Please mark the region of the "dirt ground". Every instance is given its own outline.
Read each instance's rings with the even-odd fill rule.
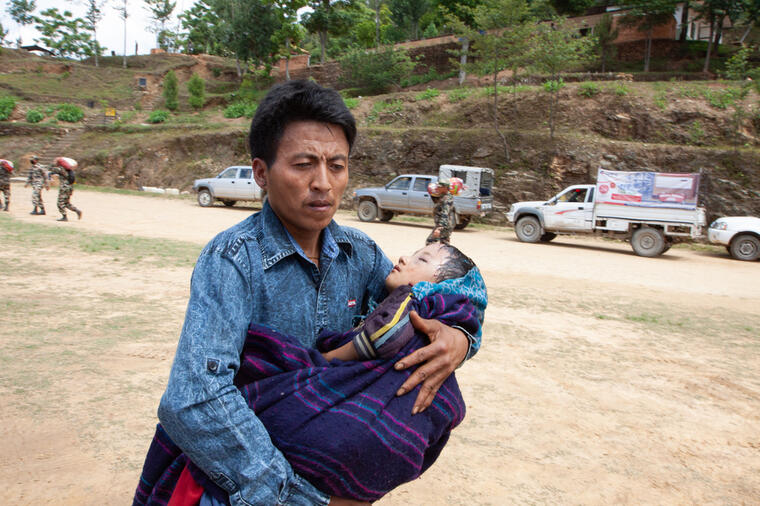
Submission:
[[[520,244],[510,229],[470,228],[453,234],[453,243],[472,256],[483,272],[490,292],[481,352],[457,372],[469,412],[435,465],[419,480],[402,486],[377,503],[384,505],[421,504],[760,504],[760,262],[734,262],[721,248],[677,246],[658,259],[637,258],[626,243],[564,236],[548,244]],[[190,242],[191,254],[220,231],[245,218],[253,208],[200,208],[194,201],[76,191],[71,200],[85,212],[82,221],[56,223],[55,193],[45,193],[48,216],[30,216],[30,190],[14,183],[11,219],[0,221],[0,364],[0,484],[0,503],[9,504],[128,504],[156,421],[155,410],[166,381],[187,302],[191,263],[163,264],[158,253],[137,262],[93,247],[90,253],[59,244],[35,244],[34,250],[16,247],[3,223],[43,223],[57,228]],[[431,225],[426,221],[359,222],[353,213],[340,212],[337,221],[366,231],[393,259],[422,245]]]

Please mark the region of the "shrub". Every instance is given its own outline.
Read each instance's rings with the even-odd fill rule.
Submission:
[[[166,121],[169,117],[169,111],[163,110],[153,110],[150,114],[147,120],[148,122],[153,124],[162,123]]]
[[[361,88],[365,93],[372,94],[382,93],[389,90],[395,83],[399,83],[403,77],[409,75],[417,64],[411,60],[407,52],[402,49],[396,50],[390,46],[386,48],[372,52],[366,50],[358,49],[349,52],[339,60],[342,71],[340,79],[345,86]]]
[[[581,83],[578,91],[579,95],[588,98],[592,98],[600,93],[600,89],[597,83],[590,82]]]
[[[251,118],[255,113],[257,109],[258,105],[257,103],[237,102],[230,105],[224,110],[223,115],[226,118],[239,118],[244,116]]]
[[[689,127],[688,131],[689,137],[689,143],[695,145],[702,145],[705,134],[704,130],[699,120],[694,120]]]
[[[435,68],[431,68],[424,74],[411,75],[405,78],[401,79],[400,83],[401,87],[407,87],[427,83],[434,80],[443,80],[457,75],[457,71],[453,71],[445,74],[438,73]]]
[[[26,120],[30,123],[37,123],[43,120],[45,116],[40,110],[36,109],[32,109],[27,112],[26,116]]]
[[[719,109],[725,109],[736,101],[738,93],[739,92],[732,89],[718,90],[713,90],[707,87],[704,91],[705,97],[712,107]]]
[[[84,113],[81,108],[73,104],[62,104],[58,110],[56,117],[57,120],[66,122],[75,123],[81,121],[84,117]]]
[[[178,80],[173,70],[170,70],[166,75],[163,82],[163,95],[167,109],[173,111],[178,108]]]
[[[474,90],[471,88],[457,88],[451,90],[447,92],[447,95],[449,102],[455,103],[463,100],[472,94]]]
[[[614,85],[613,92],[618,96],[627,96],[630,91],[628,87],[621,83],[619,83]]]
[[[202,108],[205,101],[205,81],[195,72],[191,77],[187,84],[188,91],[190,95],[188,102],[195,110]]]
[[[6,96],[4,97],[0,97],[0,121],[8,120],[15,107],[16,101],[14,97]]]
[[[360,103],[360,99],[356,98],[343,98],[345,104],[348,109],[352,109],[356,108],[359,104]]]
[[[543,87],[546,92],[553,93],[557,92],[565,86],[565,84],[562,78],[558,80],[549,80],[543,83]]]
[[[416,101],[426,100],[430,100],[440,95],[440,90],[433,88],[427,88],[426,90],[419,93],[415,96]]]

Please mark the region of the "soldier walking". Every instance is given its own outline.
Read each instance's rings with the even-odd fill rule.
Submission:
[[[10,195],[10,177],[14,167],[10,160],[0,159],[0,191],[4,196],[4,204],[3,211],[9,211]]]
[[[82,216],[82,211],[71,204],[70,199],[73,192],[73,185],[75,181],[75,174],[74,170],[77,166],[77,162],[71,158],[60,157],[55,159],[53,167],[50,171],[51,175],[58,175],[59,179],[59,190],[57,202],[58,209],[62,216],[56,221],[68,221],[67,217],[66,208],[77,214],[79,220]]]
[[[31,168],[26,182],[25,187],[31,184],[33,189],[32,198],[32,203],[35,209],[29,214],[36,215],[44,215],[46,214],[42,197],[42,187],[49,191],[49,187],[47,171],[45,166],[39,163],[37,156],[32,156],[30,160]]]
[[[454,226],[453,219],[453,208],[454,198],[449,189],[449,180],[442,177],[439,181],[428,186],[428,192],[433,200],[434,204],[434,228],[426,240],[426,244],[430,244],[436,242],[440,242],[444,244],[449,244],[452,231]]]

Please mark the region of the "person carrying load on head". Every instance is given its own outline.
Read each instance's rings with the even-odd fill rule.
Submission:
[[[441,178],[435,183],[428,184],[428,191],[434,203],[434,228],[426,240],[426,244],[430,244],[436,242],[440,242],[444,244],[449,244],[454,225],[453,206],[454,202],[452,193],[450,191],[450,182],[448,178]]]
[[[44,215],[46,214],[42,197],[42,188],[49,190],[47,167],[39,163],[39,158],[34,154],[30,159],[31,167],[25,185],[25,187],[31,184],[33,189],[32,197],[33,211],[29,214],[36,215]]]
[[[0,191],[4,196],[4,204],[3,211],[9,211],[10,193],[10,176],[14,169],[14,165],[10,160],[0,159]]]
[[[70,199],[73,192],[73,185],[75,182],[75,170],[78,165],[76,161],[70,158],[62,157],[55,158],[54,167],[50,170],[50,174],[58,175],[59,179],[59,190],[57,204],[58,209],[62,216],[56,221],[68,221],[66,212],[66,208],[77,213],[78,220],[82,218],[82,211],[71,204]]]

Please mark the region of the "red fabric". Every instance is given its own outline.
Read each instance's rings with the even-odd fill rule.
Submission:
[[[198,506],[201,498],[204,492],[204,488],[197,483],[193,478],[187,466],[185,466],[172,493],[168,506]]]

